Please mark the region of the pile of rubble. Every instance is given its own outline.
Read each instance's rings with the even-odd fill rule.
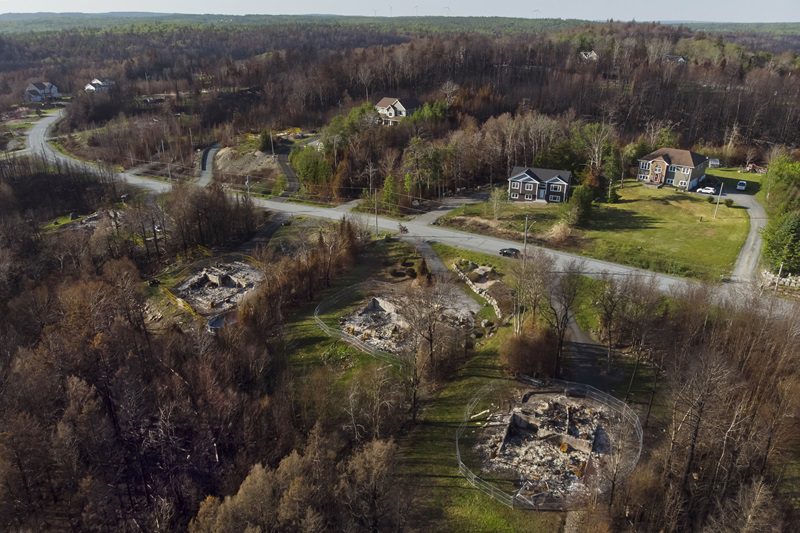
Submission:
[[[405,352],[412,346],[414,334],[408,321],[399,310],[403,307],[402,298],[386,296],[380,297],[371,297],[366,305],[352,314],[340,319],[340,328],[346,333],[355,337],[380,350],[396,354]],[[439,327],[442,336],[447,335],[448,328],[468,331],[473,325],[474,317],[469,310],[449,308],[442,311],[443,320]]]
[[[193,275],[176,287],[175,292],[200,314],[219,314],[233,309],[252,288],[264,278],[263,273],[251,265],[240,261],[229,263],[221,263],[208,267]]]
[[[614,415],[604,406],[585,398],[570,397],[557,393],[540,393],[528,391],[508,410],[491,414],[475,447],[488,470],[510,472],[522,482],[518,494],[533,501],[555,501],[586,494],[589,474],[605,469],[605,456],[612,451],[607,428],[616,421]]]
[[[340,319],[340,326],[344,332],[360,339],[378,349],[392,353],[399,353],[406,348],[410,340],[410,327],[407,321],[397,312],[398,303],[387,298],[373,297],[365,306],[349,316]]]

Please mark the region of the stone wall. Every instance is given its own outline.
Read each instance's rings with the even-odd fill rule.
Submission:
[[[453,267],[461,280],[465,282],[468,287],[474,292],[486,300],[492,307],[499,321],[503,319],[503,315],[498,304],[497,300],[490,295],[483,289],[475,285],[468,277],[465,273],[461,271],[457,264],[454,264]]]
[[[776,283],[779,289],[793,291],[800,291],[800,275],[791,275],[778,277],[778,276],[766,270],[762,272],[762,287],[775,289]]]

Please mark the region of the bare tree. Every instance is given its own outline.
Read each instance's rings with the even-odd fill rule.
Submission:
[[[561,374],[561,363],[565,338],[574,313],[580,286],[580,273],[582,269],[582,262],[572,261],[566,266],[566,272],[562,273],[556,280],[548,295],[547,308],[544,318],[555,331],[558,339],[553,375],[557,377]]]
[[[624,285],[619,278],[608,274],[604,271],[600,279],[602,286],[597,296],[593,302],[599,313],[600,323],[603,334],[606,340],[607,350],[607,370],[610,371],[613,345],[618,328],[619,321],[624,305],[624,301],[626,297],[626,290]]]

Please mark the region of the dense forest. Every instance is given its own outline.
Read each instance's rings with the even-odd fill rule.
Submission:
[[[793,531],[798,520],[792,477],[798,455],[798,316],[788,303],[769,307],[762,295],[728,301],[700,283],[664,295],[646,275],[584,277],[580,261],[559,270],[544,252],[498,269],[515,296],[513,317],[475,332],[441,318],[458,287],[397,239],[375,239],[355,218],[305,225],[302,215],[289,222],[257,210],[250,195],[215,182],[203,188],[176,180],[165,195],[150,196],[122,184],[111,169],[158,161],[193,175],[200,151],[213,143],[236,148],[247,137],[264,155],[278,130],[301,128],[318,143],[294,143],[287,160],[300,179],[302,200],[329,202],[365,196],[392,215],[414,212],[420,201],[503,182],[516,164],[572,170],[576,178],[571,200],[559,215],[579,226],[591,217],[594,200],[613,202],[619,178],[630,176],[638,157],[662,146],[693,148],[730,166],[770,163],[763,185],[770,217],[764,258],[770,267],[800,270],[800,208],[800,60],[796,29],[635,23],[509,19],[210,16],[128,14],[114,16],[0,15],[0,114],[14,117],[27,83],[48,79],[68,95],[57,131],[61,148],[104,163],[100,172],[25,156],[0,159],[0,414],[0,531],[395,531],[424,529],[451,509],[424,514],[435,474],[409,475],[408,446],[419,427],[443,426],[447,461],[452,462],[452,435],[464,411],[447,387],[467,375],[562,377],[570,324],[589,315],[609,372],[615,364],[631,374],[615,393],[626,400],[638,393],[645,448],[637,469],[586,508],[591,524],[599,531]],[[313,311],[323,296],[378,273],[413,277],[397,292],[412,341],[391,360],[369,358],[334,340],[309,360],[303,351],[322,346]],[[222,328],[212,335],[198,317],[157,322],[151,304],[161,284],[196,264],[246,248],[248,260],[264,274]],[[373,104],[386,95],[417,103],[412,115],[393,127],[382,125]],[[107,93],[87,94],[82,88],[95,77],[114,81]],[[436,402],[456,405],[444,419],[425,418]],[[301,235],[262,246],[280,229]],[[447,490],[464,492],[454,464]],[[489,198],[506,198],[499,187]],[[485,498],[470,487],[468,498]]]

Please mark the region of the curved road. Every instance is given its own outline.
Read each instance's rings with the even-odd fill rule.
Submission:
[[[754,194],[736,192],[726,194],[727,197],[733,199],[735,203],[746,208],[750,221],[750,227],[748,235],[735,264],[731,277],[732,281],[750,282],[758,279],[758,270],[762,244],[762,231],[767,222],[767,215],[765,210],[756,200]]]
[[[470,250],[494,255],[502,248],[520,246],[517,242],[430,225],[431,219],[423,216],[421,220],[412,220],[405,223],[408,231],[404,238],[438,242]],[[544,249],[555,261],[556,268],[566,270],[570,264],[576,261],[580,263],[581,271],[589,275],[595,275],[604,272],[614,275],[625,275],[630,274],[653,277],[660,290],[667,292],[697,285],[695,281],[568,253],[554,250]],[[750,252],[742,252],[741,264],[746,266],[739,269],[739,273],[734,282],[717,285],[715,291],[716,298],[746,301],[758,286],[744,274],[744,268],[751,268],[758,261],[753,259],[753,250],[758,250],[753,231],[757,224],[751,224],[751,235],[748,239]],[[307,216],[335,220],[341,219],[343,211],[332,208],[257,198],[253,198],[254,205],[293,216]],[[53,115],[45,118],[35,125],[29,135],[29,152],[41,154],[50,159],[72,164],[84,165],[96,172],[96,168],[55,151],[47,142],[47,130],[61,115]],[[130,184],[158,193],[166,192],[172,186],[168,183],[123,172],[117,176]],[[398,229],[398,221],[388,218],[351,214],[355,219],[360,219],[364,227],[371,230],[377,226],[380,231],[396,233]],[[782,310],[788,310],[788,302],[771,298],[763,298],[764,306],[771,307],[773,302],[784,302],[779,304]],[[737,198],[741,205],[745,203],[742,198]],[[764,218],[754,217],[758,221]]]

